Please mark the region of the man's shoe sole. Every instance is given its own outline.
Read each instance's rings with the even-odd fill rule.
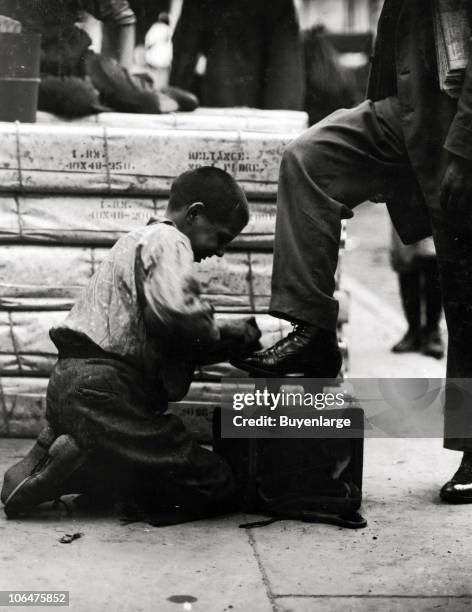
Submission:
[[[281,378],[285,377],[302,378],[304,377],[317,378],[316,374],[308,371],[289,372],[283,371],[279,372],[275,372],[271,370],[266,370],[262,368],[248,365],[243,361],[236,359],[231,359],[230,362],[232,366],[247,372],[254,377],[264,377]]]
[[[465,504],[472,503],[472,488],[466,494],[462,494],[457,491],[446,491],[440,490],[440,497],[441,501],[448,503],[455,504]]]
[[[231,365],[248,373],[253,377],[258,378],[282,378],[286,377],[297,378],[337,378],[339,371],[336,375],[328,376],[325,375],[321,376],[314,371],[310,372],[309,370],[303,371],[275,372],[270,370],[266,370],[262,368],[254,367],[240,362],[236,359],[230,360]]]

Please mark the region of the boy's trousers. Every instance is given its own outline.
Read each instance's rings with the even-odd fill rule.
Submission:
[[[47,419],[57,435],[70,433],[88,454],[87,472],[99,474],[102,481],[94,484],[94,490],[118,489],[121,494],[146,501],[146,505],[159,509],[177,506],[205,511],[225,506],[234,496],[234,481],[229,467],[214,453],[203,448],[191,439],[182,422],[177,416],[163,413],[167,407],[165,391],[153,385],[134,368],[121,360],[106,356],[91,357],[68,357],[59,359],[50,378],[47,395]]]
[[[472,235],[449,225],[439,205],[440,176],[437,159],[444,154],[431,148],[431,167],[433,175],[424,180],[414,172],[405,147],[399,103],[395,97],[377,102],[366,101],[354,109],[338,111],[308,130],[288,146],[282,161],[279,179],[272,287],[271,313],[280,317],[316,325],[328,329],[335,329],[338,307],[333,295],[340,239],[341,219],[351,217],[353,208],[365,201],[413,182],[430,185],[428,189],[422,189],[432,224],[449,335],[447,374],[449,378],[472,378]],[[447,397],[445,425],[446,447],[457,450],[472,450],[472,415],[468,418],[472,403],[467,397],[454,402],[452,393]]]

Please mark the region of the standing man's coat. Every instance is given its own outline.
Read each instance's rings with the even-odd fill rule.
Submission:
[[[377,37],[367,95],[369,99],[375,101],[396,95],[401,103],[404,140],[414,172],[411,187],[419,198],[413,198],[401,190],[385,196],[395,204],[388,206],[392,219],[401,238],[409,244],[432,234],[426,209],[421,204],[425,196],[430,202],[439,202],[438,184],[437,177],[444,175],[449,152],[472,161],[472,62],[467,67],[464,84],[459,102],[440,91],[437,73],[436,52],[434,42],[432,0],[386,0],[379,20]],[[468,13],[469,21],[472,25],[472,8]],[[420,183],[419,190],[416,181]]]

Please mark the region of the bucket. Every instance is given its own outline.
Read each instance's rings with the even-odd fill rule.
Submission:
[[[38,99],[40,51],[40,34],[6,33],[0,33],[0,121],[8,121],[35,122]]]

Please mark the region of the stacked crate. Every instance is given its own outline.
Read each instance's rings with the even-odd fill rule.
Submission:
[[[191,112],[181,112],[156,115],[128,114],[111,112],[101,113],[69,121],[69,124],[77,125],[83,124],[142,129],[162,129],[221,130],[225,131],[234,130],[265,132],[291,132],[298,133],[307,127],[307,116],[305,112],[285,111],[268,111],[243,107],[237,108],[200,108]],[[54,115],[43,112],[37,112],[37,122],[49,124],[64,124],[64,120]]]
[[[195,268],[204,293],[214,305],[218,313],[238,317],[254,314],[263,332],[263,345],[270,345],[287,333],[287,324],[266,314],[269,303],[276,193],[279,164],[285,145],[304,128],[306,120],[304,113],[234,110],[227,124],[242,129],[208,130],[209,125],[222,127],[228,117],[227,111],[207,113],[203,109],[199,113],[170,117],[148,117],[143,117],[106,114],[94,118],[95,124],[57,123],[44,116],[40,125],[0,124],[0,178],[2,189],[0,206],[0,436],[34,436],[44,421],[46,382],[56,358],[55,348],[48,337],[48,329],[60,323],[112,244],[122,235],[163,214],[171,181],[184,170],[203,165],[216,165],[232,173],[244,188],[250,201],[251,220],[225,257],[206,260]],[[242,375],[227,363],[198,369],[188,397],[170,408],[182,416],[198,440],[208,440],[211,409],[220,402],[219,383],[222,376]],[[117,120],[130,127],[114,127]]]

